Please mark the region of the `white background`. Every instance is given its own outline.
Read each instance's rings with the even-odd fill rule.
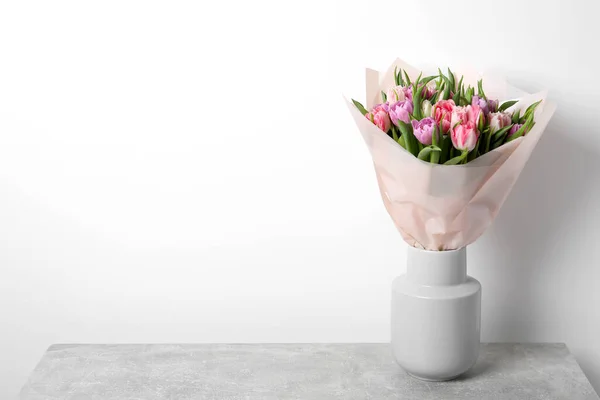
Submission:
[[[598,14],[586,0],[481,2],[319,1],[53,1],[0,1],[0,398],[16,394],[50,343],[77,342],[388,342],[390,281],[404,270],[405,246],[382,205],[368,152],[342,101],[341,91],[364,100],[364,67],[384,68],[398,56],[415,65],[469,66],[500,71],[514,84],[530,91],[547,88],[559,108],[493,227],[469,249],[469,270],[483,285],[483,341],[565,341],[596,388],[600,390],[600,268],[597,257],[600,219],[598,70]]]

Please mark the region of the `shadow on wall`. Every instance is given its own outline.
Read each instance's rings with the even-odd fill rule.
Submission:
[[[599,299],[593,281],[600,282],[600,269],[593,263],[594,237],[590,234],[598,224],[594,203],[598,204],[600,190],[598,154],[568,138],[571,130],[555,116],[528,163],[493,225],[485,235],[472,246],[469,265],[471,274],[481,280],[483,286],[482,313],[482,340],[508,342],[566,342],[571,349],[596,390],[600,390],[600,346],[592,340],[593,332],[600,329],[600,319],[595,307],[588,307]],[[579,347],[587,349],[581,355],[574,350]]]

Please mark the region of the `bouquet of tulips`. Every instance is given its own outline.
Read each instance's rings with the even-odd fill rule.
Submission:
[[[395,67],[393,74],[395,85],[380,93],[384,101],[368,110],[356,100],[351,100],[364,116],[410,153],[422,160],[447,165],[464,164],[526,134],[535,126],[534,113],[541,100],[528,106],[524,113],[507,111],[519,100],[507,100],[500,104],[497,99],[488,98],[483,89],[483,80],[477,81],[477,95],[473,86],[463,84],[464,76],[458,80],[449,68],[446,76],[438,68],[438,74],[422,78],[422,73],[412,82],[407,72]]]
[[[425,77],[418,70],[399,59],[383,74],[368,68],[366,76],[366,107],[354,99],[346,102],[371,154],[382,198],[388,212],[406,242],[412,246],[429,250],[448,250],[461,248],[475,241],[493,221],[540,138],[555,109],[554,104],[546,100],[546,92],[531,94],[511,86],[502,80],[466,74],[459,79],[450,69],[446,75],[440,71]]]

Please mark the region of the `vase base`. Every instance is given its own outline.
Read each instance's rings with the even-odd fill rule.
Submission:
[[[422,381],[431,382],[444,382],[453,380],[459,377],[465,373],[461,373],[447,378],[436,379],[432,378],[422,377],[415,375],[409,372],[406,372],[408,375],[414,378]]]

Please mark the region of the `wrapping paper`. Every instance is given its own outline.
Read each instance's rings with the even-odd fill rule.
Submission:
[[[542,99],[534,114],[535,125],[525,136],[512,141],[466,164],[460,165],[438,165],[420,160],[407,151],[363,116],[355,106],[346,98],[349,109],[371,154],[382,199],[388,212],[405,241],[411,246],[429,250],[449,250],[461,248],[475,241],[490,226],[510,192],[546,127],[556,108],[555,104],[546,101],[546,92],[531,94],[510,86],[501,79],[490,76],[478,76],[472,73],[466,73],[464,82],[475,87],[478,79],[483,78],[486,95],[490,98],[502,101],[519,98],[519,102],[507,110],[511,112],[521,108],[523,113],[529,105]],[[407,71],[413,82],[420,71],[399,59],[383,74],[367,68],[366,77],[367,109],[382,102],[380,91],[394,86],[393,70],[395,65]]]

